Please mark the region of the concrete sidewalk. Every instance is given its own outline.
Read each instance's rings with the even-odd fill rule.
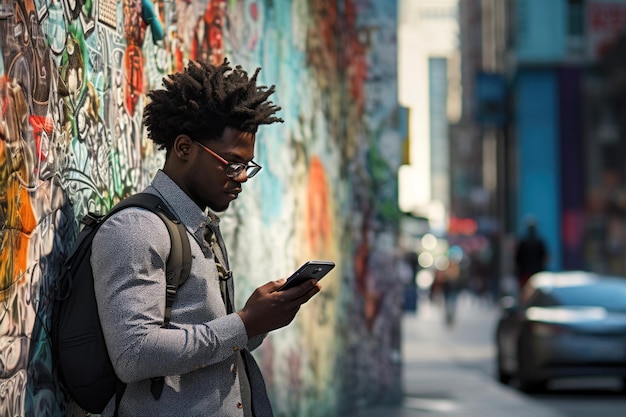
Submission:
[[[496,317],[495,308],[485,305],[480,305],[473,299],[465,297],[460,300],[456,323],[451,329],[445,327],[440,308],[423,300],[417,315],[407,314],[403,321],[403,351],[404,369],[403,373],[404,397],[402,405],[395,408],[381,408],[364,410],[348,417],[432,417],[436,416],[459,417],[566,417],[561,414],[549,409],[511,388],[499,384],[492,376],[494,349],[491,342],[491,335]],[[489,372],[485,372],[486,363],[491,367]]]

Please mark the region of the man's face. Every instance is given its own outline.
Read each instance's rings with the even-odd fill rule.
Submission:
[[[235,177],[228,177],[227,172],[228,166],[223,162],[248,164],[254,157],[255,134],[238,130],[234,128],[227,127],[220,139],[208,141],[204,138],[193,138],[211,151],[209,151],[196,143],[192,145],[197,147],[196,157],[191,169],[187,174],[187,191],[190,196],[203,210],[206,206],[215,211],[220,212],[226,210],[231,202],[235,199],[242,190],[242,183],[247,181],[247,176],[245,172]]]

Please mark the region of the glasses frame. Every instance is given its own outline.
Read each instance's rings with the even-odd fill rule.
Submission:
[[[226,165],[226,169],[225,174],[230,178],[236,178],[241,176],[245,172],[247,178],[251,178],[255,176],[263,167],[251,160],[247,163],[231,162],[228,161],[212,150],[205,145],[197,141],[193,141],[198,145],[205,151],[217,159],[225,165]]]

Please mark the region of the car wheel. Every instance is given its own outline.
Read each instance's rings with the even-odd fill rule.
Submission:
[[[532,381],[525,379],[520,375],[519,382],[519,389],[526,393],[537,393],[545,391],[547,385],[545,381]]]
[[[526,351],[521,343],[518,345],[517,362],[518,367],[517,372],[517,377],[520,390],[527,393],[537,393],[545,390],[547,385],[547,381],[534,378],[531,373],[532,367],[531,360],[531,352]]]
[[[504,370],[503,363],[502,355],[500,349],[498,349],[496,361],[496,372],[498,381],[503,384],[509,384],[512,379],[512,374]]]

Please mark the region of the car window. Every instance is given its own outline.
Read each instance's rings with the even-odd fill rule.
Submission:
[[[526,304],[527,306],[546,307],[557,306],[561,304],[558,298],[555,297],[553,293],[553,289],[550,288],[546,289],[537,290],[527,299]]]
[[[562,305],[571,306],[592,306],[603,307],[610,311],[622,311],[626,312],[626,281],[623,283],[600,283],[589,285],[585,285],[566,287],[555,287],[545,292],[535,292],[536,297],[533,301],[533,305],[546,307]]]

